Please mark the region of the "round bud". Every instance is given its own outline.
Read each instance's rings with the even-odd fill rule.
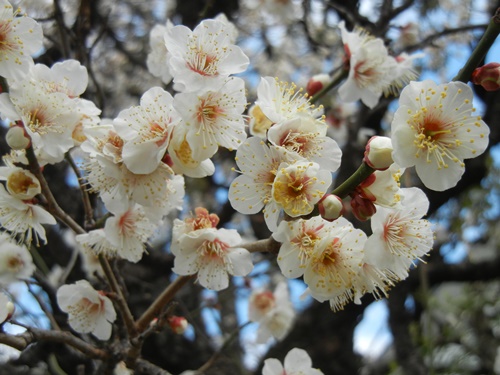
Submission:
[[[379,170],[385,170],[390,167],[393,162],[392,154],[393,150],[391,138],[387,137],[377,136],[373,136],[368,142],[365,149],[364,158],[364,162],[369,166],[374,169]]]
[[[6,140],[8,145],[14,150],[20,150],[25,149],[29,147],[31,143],[29,136],[25,132],[24,128],[16,125],[9,128],[6,135]]]

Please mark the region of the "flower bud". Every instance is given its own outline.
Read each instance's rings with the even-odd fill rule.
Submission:
[[[317,74],[310,78],[310,79],[307,84],[306,89],[308,96],[312,96],[321,90],[332,81],[328,74]]]
[[[363,197],[363,196],[356,194],[351,194],[351,203],[352,211],[354,215],[358,220],[363,221],[367,220],[376,213],[376,208],[372,200]]]
[[[0,292],[0,325],[11,318],[13,315],[15,310],[15,306],[14,305],[8,298],[4,293]]]
[[[171,329],[177,334],[183,334],[186,330],[188,326],[188,322],[187,321],[184,317],[174,316],[170,316],[168,319],[168,323]]]
[[[494,63],[489,63],[481,67],[474,70],[472,74],[472,82],[476,85],[480,85],[487,91],[497,91],[500,87],[500,64],[493,62]]]
[[[341,199],[338,196],[330,194],[326,194],[318,204],[319,211],[322,218],[329,221],[333,221],[342,215],[344,210],[343,203]]]
[[[22,126],[15,125],[9,128],[6,135],[6,140],[8,145],[14,150],[20,150],[28,148],[30,145],[31,141],[29,137]]]
[[[370,138],[366,146],[364,156],[364,162],[369,166],[374,169],[379,170],[385,170],[390,167],[393,162],[392,153],[393,149],[390,137],[374,136]]]

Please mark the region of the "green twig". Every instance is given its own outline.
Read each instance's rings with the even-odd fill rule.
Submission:
[[[335,189],[331,193],[341,198],[344,198],[348,196],[350,192],[360,184],[376,170],[372,168],[367,165],[364,161],[357,170],[343,183]]]
[[[313,104],[317,102],[320,99],[328,92],[335,87],[343,80],[348,76],[349,71],[344,69],[342,69],[333,77],[332,81],[321,90],[311,97],[310,102]]]
[[[465,65],[453,79],[453,81],[460,81],[466,83],[469,81],[474,70],[484,58],[500,33],[500,9],[499,7],[491,19],[487,28]]]

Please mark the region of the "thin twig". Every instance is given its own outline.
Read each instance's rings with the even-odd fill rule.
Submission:
[[[78,167],[70,154],[66,152],[66,159],[70,165],[78,180],[82,198],[84,210],[85,218],[84,228],[92,228],[94,224],[93,214],[93,210],[88,192],[88,191],[85,187],[86,184],[82,175]]]
[[[128,333],[131,338],[136,337],[136,331],[133,317],[131,313],[125,298],[111,267],[107,259],[101,254],[98,257],[98,258],[112,291],[116,294],[117,298],[115,299],[117,303]]]
[[[180,276],[171,283],[167,287],[156,299],[135,323],[135,327],[138,333],[142,333],[147,327],[153,319],[157,317],[165,306],[173,299],[176,294],[193,276]]]
[[[59,331],[61,330],[61,329],[54,317],[52,313],[48,308],[45,303],[41,298],[31,287],[30,283],[26,281],[26,283],[28,290],[34,298],[35,298],[43,312],[44,312],[46,316],[49,320],[53,328]]]

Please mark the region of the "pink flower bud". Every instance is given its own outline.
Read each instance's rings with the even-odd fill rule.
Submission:
[[[31,143],[30,137],[26,133],[24,127],[17,125],[13,125],[15,126],[10,127],[6,135],[6,140],[8,145],[14,150],[20,150],[25,149],[29,147]]]
[[[176,316],[172,316],[168,318],[168,323],[171,329],[177,334],[183,334],[186,330],[188,326],[188,324],[187,320],[183,317]]]
[[[374,136],[370,138],[366,146],[364,156],[364,162],[369,166],[374,169],[379,170],[386,170],[393,162],[392,153],[393,149],[390,137]]]
[[[331,82],[331,77],[327,74],[317,74],[312,77],[307,84],[306,89],[308,96],[312,96],[321,90],[328,84]]]
[[[351,203],[352,211],[354,215],[358,220],[363,221],[367,220],[376,213],[376,208],[372,200],[363,197],[363,196],[356,194],[351,194]]]
[[[494,63],[489,63],[479,68],[476,68],[472,74],[472,82],[476,85],[480,85],[487,91],[497,91],[500,87],[500,64],[493,62]]]
[[[330,194],[326,194],[318,204],[319,211],[322,218],[329,221],[332,221],[338,218],[343,214],[344,210],[343,204],[342,200],[338,196]]]

